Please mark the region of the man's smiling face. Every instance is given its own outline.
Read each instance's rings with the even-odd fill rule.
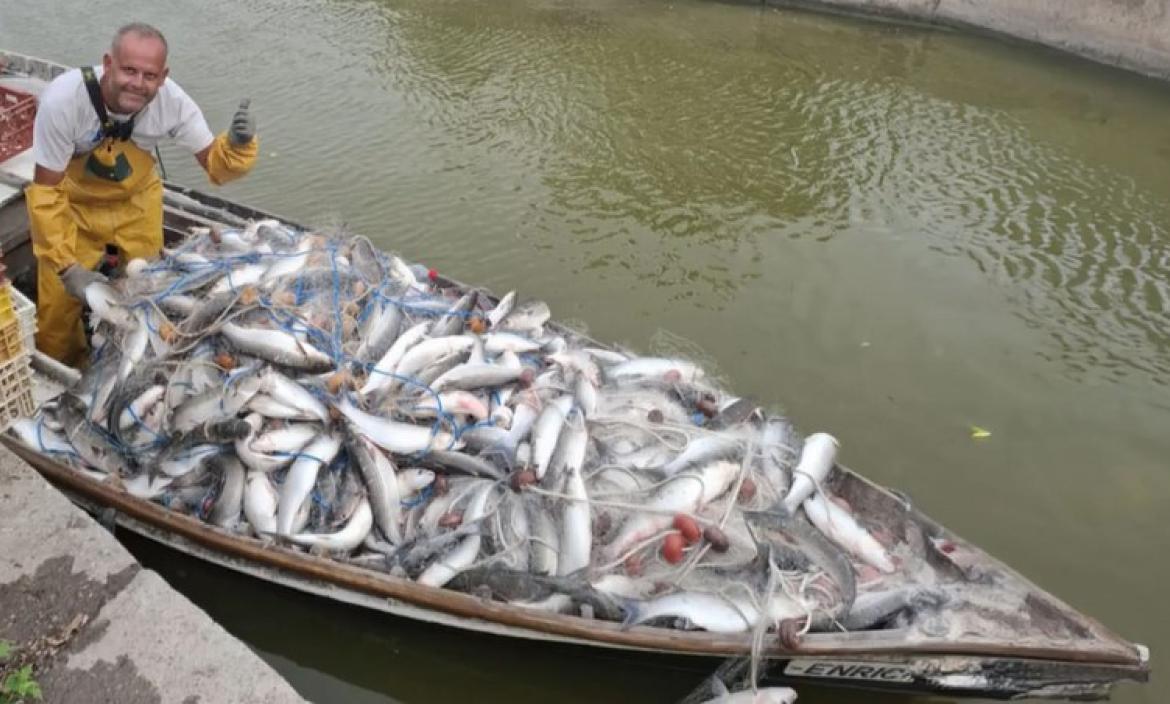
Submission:
[[[167,50],[165,44],[156,37],[144,36],[128,31],[103,59],[103,96],[110,111],[121,114],[130,114],[138,112],[152,100],[166,79],[169,70],[166,66]]]

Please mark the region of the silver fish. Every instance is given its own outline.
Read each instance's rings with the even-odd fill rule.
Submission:
[[[236,456],[247,466],[249,470],[261,472],[269,472],[274,471],[286,465],[292,461],[292,457],[274,457],[254,450],[251,445],[263,424],[263,417],[258,413],[251,413],[243,420],[248,424],[249,430],[248,434],[244,437],[235,441],[234,446]]]
[[[532,333],[539,334],[544,325],[551,317],[551,312],[547,304],[541,301],[529,301],[518,305],[494,327],[499,330],[523,333]]]
[[[94,281],[85,288],[84,295],[92,314],[92,319],[96,327],[99,320],[108,322],[115,327],[124,330],[131,330],[137,324],[129,308],[127,308],[113,287],[100,281]]]
[[[396,378],[391,379],[390,384],[392,388],[401,384],[401,378],[409,378],[427,366],[442,358],[457,354],[464,354],[469,351],[474,341],[472,337],[461,335],[432,337],[421,341],[406,351],[398,363],[393,372]]]
[[[266,472],[248,471],[246,478],[246,485],[243,505],[245,516],[256,534],[261,537],[277,532],[276,512],[278,508],[279,496]]]
[[[510,291],[504,295],[492,309],[486,313],[485,317],[491,328],[496,328],[499,324],[512,310],[515,304],[516,296],[516,291]]]
[[[258,434],[250,443],[253,450],[267,454],[277,453],[284,454],[297,453],[307,445],[321,430],[321,426],[313,423],[293,423]]]
[[[130,465],[105,434],[99,431],[86,417],[86,409],[82,401],[76,396],[67,392],[59,397],[57,405],[57,416],[62,426],[66,439],[85,463],[94,468],[112,474],[123,474],[129,471]]]
[[[506,351],[516,354],[523,354],[538,351],[542,346],[540,342],[519,334],[506,332],[493,332],[483,336],[484,346],[486,354],[492,357],[496,356]]]
[[[430,385],[431,391],[436,393],[450,389],[457,389],[468,390],[499,386],[516,381],[522,375],[522,369],[511,368],[493,364],[472,364],[468,363],[454,367],[437,378]]]
[[[782,508],[790,513],[795,512],[805,500],[815,492],[818,486],[826,480],[833,467],[839,443],[834,437],[826,433],[813,433],[804,440],[799,462],[793,471],[793,481],[782,503]]]
[[[306,447],[290,468],[281,491],[277,514],[277,534],[288,535],[293,532],[294,519],[305,503],[316,482],[318,470],[332,461],[342,445],[340,439],[335,433],[324,433]]]
[[[71,456],[76,454],[66,437],[62,433],[47,426],[42,415],[35,418],[16,418],[8,430],[27,446],[42,453]]]
[[[264,270],[261,285],[265,288],[272,288],[279,284],[283,278],[290,277],[297,274],[305,268],[312,248],[312,241],[308,238],[303,238],[293,252],[284,252],[272,254],[268,258],[268,267]]]
[[[212,286],[209,292],[211,296],[230,291],[236,291],[246,286],[254,285],[262,279],[265,273],[271,265],[270,261],[262,257],[259,261],[249,262],[246,258],[228,270],[226,274]],[[266,245],[261,245],[255,249],[258,254],[271,254],[272,249]]]
[[[325,421],[329,421],[329,414],[325,405],[311,392],[299,383],[275,370],[270,368],[264,372],[264,381],[266,392],[274,401],[285,406],[293,409],[297,412],[296,419]]]
[[[418,583],[428,586],[441,587],[461,571],[473,563],[479,553],[482,541],[480,532],[474,532],[461,539],[455,547],[429,566],[417,579]],[[472,496],[468,507],[464,513],[463,523],[469,523],[479,520],[485,514],[489,497],[496,484],[485,482]]]
[[[861,526],[850,512],[824,496],[822,492],[818,492],[804,501],[803,507],[805,513],[813,524],[832,541],[854,556],[887,574],[895,572],[896,567],[888,552],[872,535]]]
[[[393,544],[398,545],[403,541],[400,525],[401,512],[399,488],[394,465],[388,457],[370,441],[356,432],[350,432],[347,441],[347,448],[356,462],[365,483],[374,520],[384,536]]]
[[[790,486],[790,475],[798,455],[801,442],[790,421],[782,417],[769,417],[759,435],[756,462],[760,476],[766,481],[772,496],[781,497],[785,496]]]
[[[462,331],[469,313],[475,306],[478,293],[473,290],[462,295],[434,325],[431,334],[435,337],[439,337],[456,335]]]
[[[118,429],[125,430],[142,421],[153,407],[162,400],[165,392],[165,386],[155,383],[133,399],[127,408],[118,415]]]
[[[538,479],[543,479],[555,450],[561,429],[573,404],[573,396],[565,395],[545,405],[537,419],[532,427],[532,463]]]
[[[149,475],[161,474],[174,478],[179,477],[196,470],[208,461],[222,453],[222,448],[215,444],[198,444],[189,446],[178,446],[160,456],[156,462],[151,465]]]
[[[569,466],[565,468],[564,481],[561,493],[570,497],[562,511],[560,550],[558,561],[557,573],[562,576],[570,574],[589,565],[592,551],[592,511],[580,466]]]
[[[304,419],[304,414],[298,409],[278,401],[266,393],[256,393],[245,406],[245,410],[259,415],[265,418],[283,420]]]
[[[221,329],[223,336],[242,352],[271,362],[278,365],[313,373],[321,372],[333,369],[334,365],[330,357],[309,343],[300,341],[293,335],[282,331],[265,328],[245,327],[232,323],[225,323]]]
[[[588,379],[586,375],[580,374],[577,378],[574,389],[574,402],[581,409],[584,416],[588,418],[593,416],[597,413],[598,395],[598,390],[596,384]]]
[[[254,396],[265,388],[265,380],[257,375],[244,373],[235,377],[236,381],[228,385],[226,389],[222,387],[213,388],[196,397],[189,399],[176,409],[168,425],[172,431],[182,433],[190,431],[210,419],[234,418]]]
[[[437,449],[448,449],[453,447],[454,441],[450,434],[444,431],[435,431],[428,427],[421,426],[389,420],[371,415],[354,406],[348,399],[343,399],[336,407],[351,422],[357,431],[383,449],[406,455]]]
[[[230,529],[238,520],[242,512],[245,489],[245,470],[238,458],[224,454],[213,460],[214,471],[219,472],[222,476],[222,481],[214,507],[208,519],[211,524]]]
[[[463,390],[454,390],[440,393],[436,395],[427,394],[417,401],[406,406],[399,407],[398,411],[413,418],[435,418],[441,414],[450,415],[468,415],[478,421],[485,420],[489,414],[488,407],[479,396]]]
[[[945,603],[947,596],[941,591],[916,585],[912,585],[859,594],[846,615],[839,620],[840,626],[848,631],[865,630],[890,619],[896,614],[906,611],[923,611],[937,608]]]
[[[326,534],[299,533],[288,536],[288,540],[299,545],[316,548],[332,552],[346,552],[351,551],[361,545],[369,534],[373,525],[373,515],[370,503],[367,499],[362,498],[356,510],[342,529],[338,532]]]
[[[360,361],[367,362],[374,362],[380,360],[386,353],[397,338],[404,318],[400,307],[385,300],[381,300],[369,317],[362,331],[362,341],[353,356]]]
[[[542,480],[549,484],[560,482],[562,477],[571,472],[580,472],[583,468],[589,441],[588,431],[583,414],[579,408],[573,407],[567,415],[558,435],[555,447]]]
[[[118,375],[119,381],[125,381],[134,369],[142,360],[149,342],[149,333],[148,316],[142,311],[135,311],[133,315],[136,322],[135,326],[124,336],[122,348],[122,357]]]
[[[764,615],[746,593],[738,591],[726,595],[693,591],[683,591],[643,601],[631,600],[626,603],[627,616],[622,625],[626,628],[654,619],[664,617],[683,618],[695,627],[715,633],[739,633],[751,630]],[[773,595],[766,608],[766,617],[773,622],[802,617],[808,613],[806,607],[781,592]]]
[[[720,434],[701,435],[692,439],[684,450],[668,463],[662,466],[661,470],[664,475],[671,476],[691,466],[709,463],[714,460],[739,460],[743,455],[745,448],[745,441],[736,435],[725,432]]]
[[[615,365],[605,370],[605,377],[611,383],[646,381],[660,381],[665,380],[673,383],[698,381],[704,378],[705,374],[701,367],[687,360],[662,358],[636,358]]]
[[[741,470],[739,465],[735,463],[716,461],[701,468],[684,471],[660,488],[643,503],[652,512],[629,515],[616,535],[604,549],[604,559],[611,561],[621,556],[634,545],[670,525],[675,513],[695,513],[701,507],[724,493],[730,486]]]
[[[553,575],[558,574],[558,559],[560,551],[560,533],[549,508],[543,498],[530,494],[525,494],[530,529],[529,550],[530,569],[534,574]]]
[[[370,371],[368,378],[359,393],[364,396],[371,394],[385,387],[391,386],[398,365],[404,355],[424,338],[431,325],[430,321],[424,321],[413,326],[402,333],[398,337],[382,357]]]
[[[473,476],[498,480],[504,480],[504,472],[500,468],[483,458],[461,452],[441,450],[433,450],[425,455],[420,461],[424,464],[448,471]]]

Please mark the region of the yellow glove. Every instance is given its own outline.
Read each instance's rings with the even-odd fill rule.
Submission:
[[[210,182],[216,185],[221,185],[241,177],[249,172],[255,163],[258,153],[258,138],[254,137],[248,142],[244,144],[236,144],[230,138],[228,132],[224,132],[215,138],[207,159],[207,170]]]
[[[26,187],[25,194],[32,238],[33,250],[37,259],[51,266],[53,270],[59,272],[76,262],[77,225],[71,214],[69,201],[62,184],[51,186],[33,183]]]

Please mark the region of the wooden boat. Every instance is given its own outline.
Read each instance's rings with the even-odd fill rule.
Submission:
[[[875,689],[993,698],[1107,699],[1113,684],[1124,680],[1147,681],[1150,657],[1146,647],[1129,642],[1059,600],[933,520],[898,495],[839,465],[830,481],[831,489],[889,532],[921,548],[924,558],[944,579],[976,597],[946,604],[936,616],[911,628],[806,634],[794,648],[772,643],[766,646],[767,677],[797,687],[803,682]],[[113,516],[119,526],[180,552],[270,582],[342,602],[422,621],[508,637],[638,652],[650,652],[709,659],[710,666],[750,652],[750,634],[731,635],[641,626],[625,629],[618,623],[534,611],[445,589],[433,588],[343,561],[320,557],[220,529],[133,496],[109,484],[99,483],[6,435],[0,439],[84,509]],[[166,236],[179,238],[192,226],[219,223],[238,225],[273,215],[168,182],[164,201]],[[35,274],[22,193],[12,187],[0,192],[0,238],[10,278],[24,291],[35,291]],[[55,66],[18,56],[26,74],[52,76]],[[22,174],[8,174],[9,185],[19,183]],[[462,288],[458,282],[446,280],[443,284]],[[39,373],[52,373],[50,364]]]

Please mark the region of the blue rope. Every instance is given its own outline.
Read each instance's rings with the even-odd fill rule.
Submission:
[[[73,449],[67,450],[57,450],[49,449],[46,445],[43,436],[44,418],[42,414],[38,419],[36,428],[37,432],[37,440],[42,453],[59,454],[69,455],[77,459],[81,459],[80,455]]]
[[[138,427],[145,428],[151,435],[155,436],[157,442],[164,441],[166,438],[149,427],[138,415],[134,410],[133,404],[128,404],[126,410],[137,425]],[[120,417],[118,421],[120,424]]]
[[[325,459],[303,452],[293,452],[275,451],[269,454],[273,457],[279,457],[290,458],[294,461],[304,458],[307,458],[315,461],[322,465],[325,465]]]
[[[313,490],[310,494],[310,497],[313,503],[324,510],[328,510],[329,506],[325,502],[323,496],[321,496],[315,486]]]
[[[419,491],[415,498],[400,500],[400,506],[410,509],[426,503],[431,497],[434,491],[432,482]]]

